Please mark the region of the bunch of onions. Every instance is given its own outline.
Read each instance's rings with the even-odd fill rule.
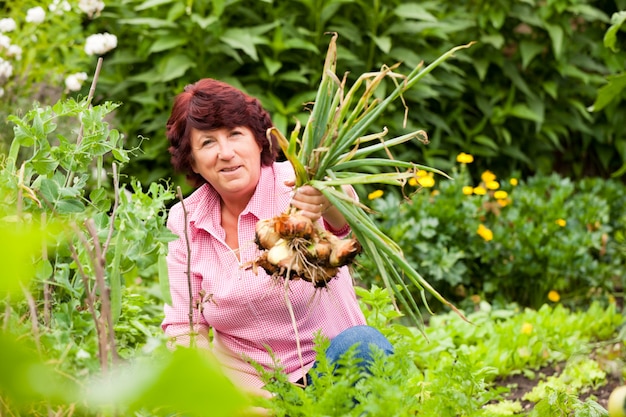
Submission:
[[[337,274],[339,267],[349,265],[360,252],[362,248],[357,240],[352,238],[341,239],[330,232],[326,231],[307,217],[293,210],[273,218],[259,221],[256,226],[256,242],[259,247],[264,250],[261,255],[256,261],[256,265],[262,267],[269,275],[290,279],[302,279],[312,283],[317,288],[323,288]]]
[[[293,166],[296,174],[295,186],[310,185],[317,189],[344,215],[354,237],[342,242],[331,234],[320,230],[291,209],[275,218],[261,221],[257,227],[257,242],[263,251],[254,264],[261,266],[270,274],[288,279],[301,278],[311,282],[317,287],[323,287],[336,273],[339,266],[350,263],[360,251],[373,260],[395,304],[397,299],[405,307],[404,312],[420,327],[422,322],[419,308],[408,286],[413,285],[420,293],[424,305],[429,309],[425,296],[425,290],[463,317],[462,313],[435,290],[404,258],[400,247],[380,231],[367,214],[368,208],[345,193],[342,186],[361,184],[386,184],[402,186],[420,170],[431,171],[447,177],[445,173],[430,167],[394,158],[390,151],[395,146],[415,139],[427,143],[427,134],[420,130],[389,139],[385,138],[387,131],[368,133],[368,129],[390,104],[457,51],[472,44],[455,47],[442,55],[426,67],[420,64],[406,76],[395,72],[399,64],[361,75],[349,89],[345,76],[341,81],[336,74],[337,34],[333,34],[328,48],[321,81],[307,122],[301,135],[301,124],[296,125],[288,140],[277,128],[270,128],[266,134],[276,136],[283,153]],[[396,88],[374,94],[384,80],[391,80]],[[366,171],[373,167],[382,172],[374,174]],[[333,257],[334,250],[342,255]],[[380,153],[383,157],[372,157]]]

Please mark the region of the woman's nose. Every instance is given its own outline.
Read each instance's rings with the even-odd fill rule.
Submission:
[[[220,159],[227,160],[231,159],[234,155],[234,150],[232,146],[233,145],[228,142],[230,141],[225,140],[220,143],[218,152],[218,156]]]

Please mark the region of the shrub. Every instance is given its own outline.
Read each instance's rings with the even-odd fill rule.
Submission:
[[[535,175],[526,180],[498,179],[490,172],[483,172],[481,182],[477,184],[471,180],[469,164],[461,164],[452,171],[453,180],[441,179],[435,186],[417,191],[410,197],[410,204],[401,204],[401,196],[391,193],[370,202],[381,229],[404,249],[406,257],[424,277],[446,296],[460,300],[475,294],[506,303],[512,301],[536,308],[546,301],[550,291],[556,291],[565,302],[582,305],[599,292],[605,295],[621,286],[626,267],[626,257],[623,250],[625,225],[622,207],[625,185],[613,180],[586,179],[576,182],[558,175]],[[367,275],[369,259],[363,259],[360,274]],[[370,276],[366,280],[377,279]]]

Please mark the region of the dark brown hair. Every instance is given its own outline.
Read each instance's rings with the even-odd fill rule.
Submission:
[[[269,140],[266,131],[273,126],[269,113],[263,108],[258,99],[251,97],[240,90],[226,83],[212,79],[206,78],[185,87],[183,92],[177,95],[174,101],[171,113],[166,125],[166,135],[170,145],[168,149],[171,155],[171,162],[175,170],[185,174],[189,182],[194,186],[199,186],[207,182],[204,178],[192,171],[191,160],[191,129],[206,130],[244,126],[249,128],[255,136],[256,141],[262,149],[261,156],[261,165],[270,165],[276,158],[278,151],[277,141],[273,134]]]

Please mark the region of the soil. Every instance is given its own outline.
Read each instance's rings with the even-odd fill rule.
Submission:
[[[534,403],[523,399],[524,395],[532,390],[540,380],[544,380],[548,377],[557,374],[561,372],[565,364],[561,363],[556,365],[543,367],[535,373],[535,379],[529,378],[521,374],[512,375],[498,381],[496,381],[496,385],[508,387],[511,391],[504,396],[508,400],[520,402],[524,411],[530,411],[534,405]],[[578,397],[582,402],[591,398],[606,409],[608,406],[608,400],[611,393],[615,388],[625,384],[620,375],[613,372],[607,372],[607,379],[605,384],[589,391],[583,393]]]

